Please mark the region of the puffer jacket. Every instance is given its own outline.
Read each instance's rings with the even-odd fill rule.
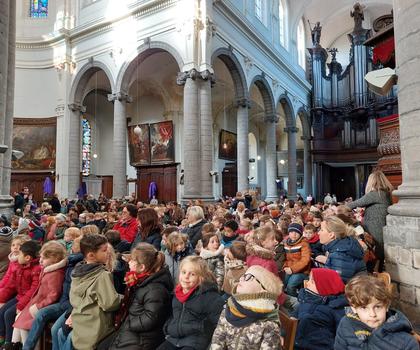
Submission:
[[[210,344],[212,336],[224,304],[223,300],[219,294],[217,285],[213,283],[205,282],[196,289],[185,303],[181,303],[175,296],[172,300],[172,315],[166,323],[164,329],[167,341],[180,348],[188,346],[196,350],[206,350]]]
[[[71,315],[73,324],[72,339],[73,347],[78,350],[91,350],[95,348],[96,344],[114,330],[113,321],[113,311],[117,310],[120,304],[120,298],[114,288],[111,273],[107,271],[103,264],[88,264],[82,261],[73,269],[70,293],[70,302],[73,308]]]
[[[342,239],[336,239],[326,245],[325,244],[325,249],[328,253],[328,257],[325,264],[325,267],[336,271],[341,277],[344,283],[351,279],[356,274],[366,271],[366,266],[364,260],[364,252],[357,240],[351,237],[347,237]]]
[[[200,255],[206,262],[210,269],[214,274],[216,278],[219,289],[220,290],[222,289],[224,277],[225,270],[224,265],[224,255],[223,257],[224,246],[220,245],[217,251],[213,252],[203,248],[200,253]]]
[[[348,303],[344,295],[332,296],[321,296],[307,289],[303,288],[299,291],[298,298],[299,304],[293,316],[299,320],[295,341],[295,349],[322,350],[333,349],[336,330],[342,318],[345,314],[344,310]]]
[[[278,276],[279,271],[276,263],[274,259],[274,252],[273,252],[258,245],[254,244],[248,244],[246,247],[247,258],[246,261],[247,266],[250,267],[254,265],[258,265],[264,268]]]
[[[412,334],[412,326],[406,317],[401,312],[394,310],[389,310],[386,321],[382,325],[375,329],[370,328],[359,319],[357,315],[348,308],[345,316],[341,321],[338,328],[334,348],[336,350],[381,350],[385,349],[402,350],[419,350],[419,344]]]
[[[129,305],[122,304],[122,309],[128,308],[128,313],[110,347],[111,350],[121,349],[140,350],[155,350],[164,340],[163,326],[165,322],[169,317],[171,313],[171,295],[173,288],[171,276],[166,266],[156,273],[148,277],[142,282],[130,289]]]
[[[281,332],[279,323],[272,320],[259,320],[245,327],[235,327],[226,320],[225,311],[223,311],[220,317],[219,322],[213,336],[210,350],[280,350],[280,338]]]
[[[160,228],[154,228],[156,229],[152,229],[148,236],[144,239],[142,238],[140,230],[137,234],[132,244],[132,248],[133,248],[139,243],[143,242],[148,243],[152,245],[159,251],[161,247],[161,241],[162,239],[161,232]]]
[[[292,273],[303,273],[307,274],[310,272],[311,262],[311,250],[309,244],[305,238],[302,235],[298,240],[294,242],[289,239],[285,242],[284,248],[286,253],[286,260],[283,267],[289,267],[292,271]]]

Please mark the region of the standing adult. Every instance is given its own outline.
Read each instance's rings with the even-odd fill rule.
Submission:
[[[366,229],[366,231],[372,235],[376,242],[375,254],[379,261],[379,271],[382,271],[384,262],[384,253],[383,228],[386,224],[387,209],[391,204],[391,192],[393,191],[393,187],[382,171],[376,170],[370,174],[367,182],[364,196],[359,199],[347,204],[347,206],[353,209],[359,207],[364,208],[364,216],[363,225]]]

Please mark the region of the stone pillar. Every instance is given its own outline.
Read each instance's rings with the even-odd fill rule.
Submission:
[[[266,201],[274,201],[278,199],[276,182],[277,176],[277,168],[276,145],[276,124],[278,121],[278,117],[274,115],[265,117],[266,131],[266,168],[267,186],[267,190]]]
[[[301,138],[304,142],[304,154],[303,158],[304,164],[304,191],[307,197],[310,193],[313,197],[314,195],[312,187],[312,167],[311,146],[311,139],[313,139],[309,136],[302,136]]]
[[[113,198],[122,198],[127,195],[127,183],[126,179],[127,167],[126,159],[127,149],[127,128],[126,107],[126,103],[132,102],[132,98],[127,94],[123,92],[108,94],[108,100],[114,103],[114,120],[113,127],[114,125],[113,136]]]
[[[283,130],[288,134],[288,198],[295,198],[297,193],[297,167],[296,162],[297,164],[296,149],[296,133],[298,132],[298,128],[294,126],[288,127]]]
[[[77,198],[77,192],[80,187],[81,159],[81,115],[86,112],[86,107],[78,103],[72,103],[68,105],[70,111],[69,122],[69,135],[68,164],[68,174],[60,174],[60,177],[67,176],[67,193],[60,194],[69,198]]]
[[[237,107],[237,169],[238,187],[238,191],[242,192],[248,190],[249,184],[248,178],[249,174],[249,139],[248,141],[249,127],[248,110],[250,107],[250,103],[249,99],[245,98],[241,98],[236,101]],[[274,148],[275,150],[275,143]]]
[[[402,183],[393,194],[398,197],[398,203],[391,206],[388,210],[387,224],[384,230],[385,253],[386,269],[391,275],[393,281],[398,284],[399,292],[397,301],[398,305],[413,323],[419,326],[420,322],[420,209],[420,140],[418,136],[420,132],[420,81],[419,77],[420,65],[417,48],[420,40],[420,24],[418,20],[420,13],[420,2],[413,0],[394,0],[394,27],[396,50],[396,60],[398,79],[398,91],[402,174]]]
[[[199,93],[197,77],[198,77],[198,73],[194,68],[187,72],[182,72],[177,76],[177,85],[184,85],[184,99],[183,103],[184,117],[184,153],[183,157],[184,183],[184,192],[183,199],[186,200],[200,198],[200,194],[201,184],[200,186],[201,176],[196,172],[201,170],[200,153],[200,145],[199,108],[199,104],[198,97]]]

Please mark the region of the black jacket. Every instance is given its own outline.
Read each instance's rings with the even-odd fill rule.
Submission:
[[[202,233],[201,233],[203,225],[207,223],[204,219],[199,222],[188,228],[183,230],[183,234],[184,233],[188,234],[189,240],[194,249],[195,249],[196,246],[198,242],[202,237]]]
[[[164,329],[167,341],[178,347],[190,347],[196,350],[206,350],[210,344],[213,333],[217,325],[220,314],[223,308],[224,302],[218,292],[218,286],[214,283],[208,283],[204,282],[191,296],[183,305],[176,297],[173,297],[172,304],[172,315],[165,325]]]
[[[143,241],[140,230],[137,234],[132,244],[132,248],[133,248],[139,243],[143,242],[148,243],[152,245],[159,251],[161,250],[161,241],[162,239],[161,232],[160,228],[154,228],[156,229],[152,229],[148,236]]]
[[[122,304],[122,308],[128,307],[128,314],[117,333],[116,337],[110,347],[111,350],[119,349],[142,350],[154,350],[165,340],[163,332],[163,326],[165,322],[171,314],[171,295],[173,288],[172,280],[169,272],[167,268],[163,268],[158,272],[151,276],[135,287],[132,292],[130,305],[126,305]]]

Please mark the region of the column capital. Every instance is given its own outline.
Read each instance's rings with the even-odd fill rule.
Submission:
[[[243,97],[241,97],[236,99],[235,104],[236,107],[241,107],[250,109],[251,107],[251,102],[249,98]]]
[[[120,101],[128,103],[130,103],[134,100],[133,99],[131,96],[124,92],[115,92],[117,93],[108,94],[107,99],[108,97],[108,101],[113,102],[117,100]]]
[[[85,113],[86,111],[86,107],[79,103],[70,103],[69,105],[68,103],[68,107],[71,111],[75,112],[79,111],[81,113]]]
[[[297,133],[299,130],[300,129],[294,126],[292,126],[284,128],[284,132],[289,133]]]
[[[312,141],[313,139],[313,137],[311,136],[301,136],[301,138],[300,139],[304,141]]]
[[[216,82],[216,79],[215,74],[211,72],[207,69],[199,73],[202,80],[205,81],[210,81],[212,87]]]
[[[266,115],[264,118],[264,122],[269,123],[277,123],[279,121],[279,117],[278,116],[273,114],[274,115]]]
[[[177,85],[185,85],[187,79],[189,78],[193,80],[196,80],[200,73],[194,68],[188,71],[180,72],[178,73],[176,81]]]

